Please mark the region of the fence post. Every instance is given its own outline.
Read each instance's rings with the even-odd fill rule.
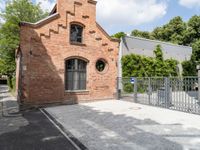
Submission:
[[[198,100],[200,103],[200,67],[198,70]]]
[[[152,93],[151,88],[151,78],[149,76],[148,81],[148,103],[151,104],[151,91]]]
[[[138,103],[137,102],[137,84],[138,80],[137,82],[137,77],[135,78],[134,87],[134,102]]]
[[[167,77],[165,79],[165,96],[166,94],[165,101],[165,106],[168,108],[170,105],[170,79],[171,78]]]

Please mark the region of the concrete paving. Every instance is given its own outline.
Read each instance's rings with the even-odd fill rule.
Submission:
[[[62,124],[65,129],[69,131],[77,138],[87,147],[92,150],[200,150],[200,116],[196,115],[148,106],[146,106],[129,102],[109,100],[100,102],[88,103],[70,106],[61,106],[48,108],[44,109],[55,118],[58,122]]]

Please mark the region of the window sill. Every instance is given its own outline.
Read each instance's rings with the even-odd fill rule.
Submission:
[[[70,90],[66,90],[65,93],[88,93],[90,91],[88,90],[73,90],[75,91]]]
[[[70,42],[71,45],[84,46],[86,46],[86,44],[75,42]]]

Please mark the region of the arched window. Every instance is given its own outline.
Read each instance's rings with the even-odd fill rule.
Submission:
[[[82,43],[83,37],[83,26],[76,24],[71,24],[70,33],[70,42],[75,43]]]
[[[66,70],[65,77],[65,90],[73,91],[80,90],[86,90],[86,72],[87,62],[83,60],[79,59],[70,59],[65,61],[65,72]]]

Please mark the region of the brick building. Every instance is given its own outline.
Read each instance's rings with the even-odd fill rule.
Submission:
[[[53,103],[65,103],[69,104],[76,103],[80,101],[86,101],[106,99],[113,99],[115,95],[116,91],[117,66],[119,41],[110,37],[100,26],[96,21],[96,1],[90,0],[57,0],[57,3],[48,17],[36,23],[21,22],[20,27],[20,45],[17,51],[17,76],[17,91],[18,99],[22,105],[37,105]]]

